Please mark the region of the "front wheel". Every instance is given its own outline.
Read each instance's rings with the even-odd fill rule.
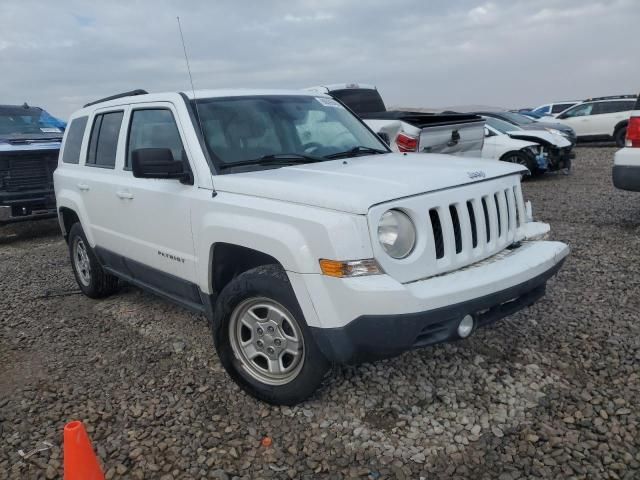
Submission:
[[[521,165],[525,167],[530,171],[531,175],[538,173],[538,168],[535,159],[523,152],[515,151],[509,152],[502,156],[500,160]]]
[[[627,127],[626,126],[624,127],[618,128],[614,134],[614,140],[618,148],[623,148],[625,145],[626,135],[627,131]]]
[[[68,239],[69,250],[73,272],[79,287],[85,295],[91,298],[103,298],[111,294],[117,290],[118,282],[117,277],[109,274],[104,271],[88,242],[80,223],[76,223],[70,228]]]
[[[330,365],[317,346],[307,325],[286,274],[282,268],[276,265],[268,265],[255,268],[240,275],[225,287],[218,298],[212,327],[214,340],[221,362],[231,377],[247,392],[257,398],[273,404],[293,405],[306,399],[320,386]]]

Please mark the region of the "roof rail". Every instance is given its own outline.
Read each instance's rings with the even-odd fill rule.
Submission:
[[[110,96],[85,104],[83,108],[100,103],[120,98],[148,94],[147,90],[139,89],[134,90]]]
[[[638,94],[626,94],[622,95],[605,96],[601,97],[594,97],[586,99],[585,101],[596,101],[600,100],[619,99],[634,99],[638,97]]]

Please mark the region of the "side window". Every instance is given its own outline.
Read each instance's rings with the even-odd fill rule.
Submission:
[[[550,109],[549,105],[546,105],[533,110],[534,113],[544,114],[542,115],[550,113]]]
[[[635,101],[626,101],[620,100],[622,101],[616,101],[602,102],[600,105],[600,113],[616,113],[628,111],[633,110],[634,105]]]
[[[550,112],[554,114],[559,113],[571,107],[573,105],[569,104],[554,104]]]
[[[568,110],[563,114],[562,113],[561,118],[571,118],[576,117],[587,116],[591,115],[593,110],[594,104],[592,103],[588,103],[586,104],[582,104],[574,107]]]
[[[63,163],[75,164],[79,164],[79,159],[82,141],[87,123],[88,117],[84,116],[73,119],[67,131],[62,159]]]
[[[116,156],[118,139],[123,117],[123,111],[111,112],[97,115],[94,120],[89,143],[89,150],[87,158],[87,164],[108,168],[114,168]]]
[[[171,150],[175,161],[186,161],[183,145],[175,120],[171,111],[167,109],[141,109],[132,111],[128,140],[127,155],[125,169],[131,169],[131,155],[134,150],[146,148],[167,148]]]

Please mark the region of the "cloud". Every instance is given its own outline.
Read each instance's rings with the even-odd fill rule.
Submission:
[[[371,0],[365,3],[340,0],[314,0],[255,2],[236,0],[190,0],[120,0],[108,2],[16,0],[0,1],[0,79],[1,103],[30,103],[40,105],[64,118],[87,101],[138,87],[153,91],[190,89],[176,19],[180,15],[196,88],[230,88],[239,87],[296,88],[325,83],[358,82],[377,84],[388,104],[421,107],[434,107],[462,104],[484,104],[509,107],[530,106],[558,99],[635,92],[640,71],[635,49],[627,34],[640,23],[640,11],[635,0],[592,1],[574,0],[513,0],[471,1]]]

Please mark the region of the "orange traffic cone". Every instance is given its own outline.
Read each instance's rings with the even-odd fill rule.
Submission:
[[[93,449],[91,442],[83,424],[79,421],[73,421],[66,424],[64,428],[64,480],[104,480],[104,475]]]

